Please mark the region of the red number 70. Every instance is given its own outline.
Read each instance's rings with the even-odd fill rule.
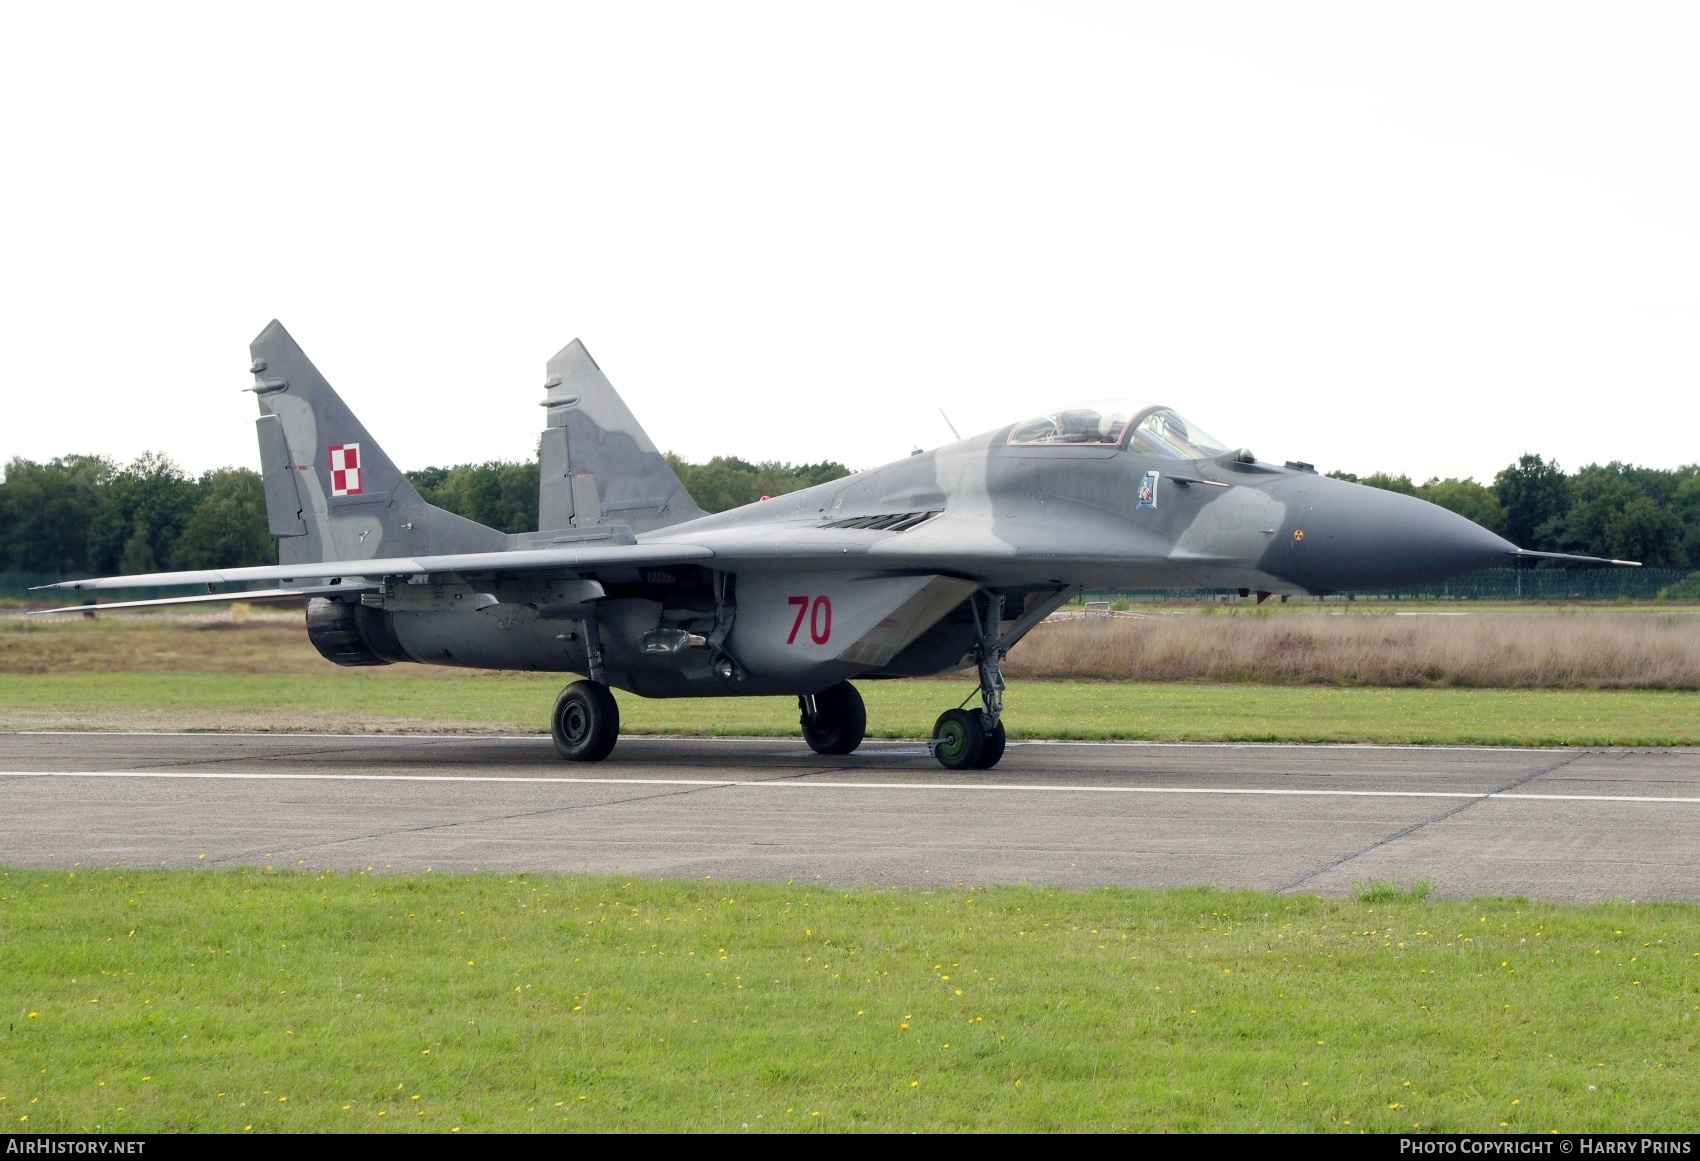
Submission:
[[[807,615],[809,620],[810,638],[816,644],[825,644],[830,640],[832,613],[830,599],[824,595],[812,598],[805,596],[788,596],[788,604],[797,608],[796,618],[786,641],[787,646],[794,643]]]

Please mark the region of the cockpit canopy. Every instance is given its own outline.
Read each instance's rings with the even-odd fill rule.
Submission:
[[[1012,429],[1007,442],[1013,445],[1126,445],[1135,452],[1164,459],[1192,460],[1218,457],[1230,449],[1173,410],[1134,400],[1102,399],[1079,404],[1021,422]]]

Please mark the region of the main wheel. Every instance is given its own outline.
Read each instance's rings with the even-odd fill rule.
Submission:
[[[979,759],[973,766],[977,769],[991,769],[1002,759],[1006,746],[1006,732],[1001,720],[993,731],[985,736],[985,742]]]
[[[558,697],[551,718],[551,732],[558,753],[567,761],[600,761],[607,757],[615,745],[619,730],[619,715],[617,703],[607,686],[586,680],[580,680],[566,687]]]
[[[812,717],[804,710],[800,720],[805,739],[812,750],[820,754],[841,755],[854,751],[864,738],[866,725],[865,705],[859,692],[847,682],[841,682],[814,696],[816,711]],[[800,705],[807,706],[801,698]]]
[[[933,754],[946,769],[956,770],[976,768],[984,752],[986,736],[980,714],[976,711],[953,709],[942,714],[935,724],[933,735]]]

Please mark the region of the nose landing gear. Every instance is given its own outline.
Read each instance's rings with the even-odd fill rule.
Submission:
[[[930,749],[939,762],[948,769],[990,769],[998,763],[1005,751],[1006,735],[1001,719],[1005,682],[1000,668],[1005,652],[999,644],[1004,600],[1001,594],[987,594],[984,620],[977,600],[973,605],[980,636],[974,649],[983,707],[980,711],[957,709],[946,711],[935,723]]]

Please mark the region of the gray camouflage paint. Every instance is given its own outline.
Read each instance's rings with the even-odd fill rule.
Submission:
[[[261,414],[257,424],[270,525],[279,542],[280,565],[460,552],[493,551],[507,546],[504,534],[427,505],[278,321],[273,321],[251,344],[253,384]],[[358,444],[362,487],[359,494],[336,496],[331,481],[330,447]]]
[[[1312,593],[1439,580],[1506,560],[1515,546],[1465,519],[1422,500],[1231,455],[1196,461],[1153,458],[1122,446],[1010,444],[1007,427],[796,493],[719,514],[703,515],[581,343],[573,342],[548,363],[538,533],[506,535],[426,504],[282,327],[274,321],[252,344],[268,517],[280,544],[280,567],[78,581],[84,589],[270,579],[308,587],[345,577],[360,590],[309,607],[310,632],[325,655],[347,665],[401,660],[486,668],[586,672],[588,636],[599,630],[608,683],[652,697],[816,693],[846,678],[935,674],[969,665],[977,636],[975,595],[994,592],[1006,598],[1000,640],[1006,649],[1080,587],[1208,587],[1275,593]],[[333,496],[330,447],[359,444],[362,493]],[[844,527],[850,521],[903,516],[902,530]],[[1154,507],[1139,504],[1140,480],[1157,472]]]
[[[621,524],[641,533],[703,515],[665,460],[579,340],[575,340],[548,361],[544,403],[548,421],[540,441],[540,529],[548,530]]]

